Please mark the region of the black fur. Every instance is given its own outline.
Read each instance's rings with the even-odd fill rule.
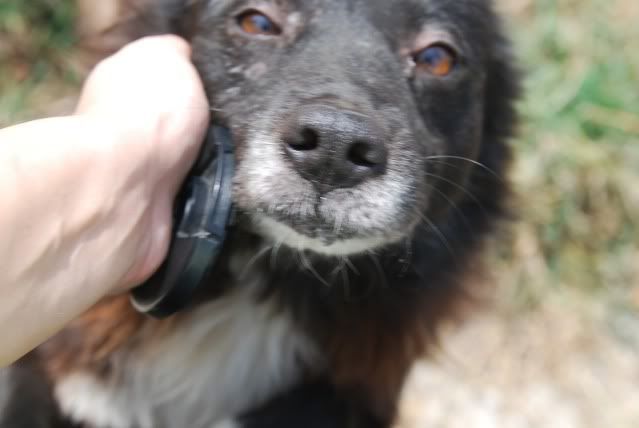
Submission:
[[[10,368],[0,369],[0,428],[74,428],[64,421],[58,411],[57,406],[53,398],[50,384],[47,377],[37,365],[32,363],[28,358]]]
[[[240,223],[211,282],[217,285],[199,300],[212,299],[238,284],[230,265],[237,254],[246,254],[249,269],[265,281],[261,299],[277,299],[282,311],[288,311],[324,352],[329,367],[320,373],[312,372],[302,384],[240,417],[240,428],[388,428],[394,416],[399,388],[411,362],[426,349],[441,321],[450,317],[464,293],[465,278],[484,238],[493,234],[499,221],[507,216],[508,186],[507,172],[511,155],[507,142],[517,122],[513,104],[520,90],[509,46],[489,0],[277,0],[255,3],[242,0],[158,0],[134,27],[139,34],[175,32],[192,41],[195,62],[209,95],[215,121],[231,127],[237,145],[238,161],[234,198],[240,210]],[[281,139],[299,110],[318,104],[356,111],[374,121],[392,160],[385,175],[362,185],[323,194],[282,158]],[[306,249],[300,251],[277,245],[261,257],[253,257],[272,241],[255,224],[257,215],[267,216],[325,245],[353,238],[385,237],[387,244],[374,249],[346,256],[329,256]],[[421,72],[409,63],[414,53],[432,41],[449,43],[458,53],[457,67],[450,75],[440,78]],[[265,6],[284,30],[280,37],[262,38],[245,35],[236,27],[238,13]],[[1,428],[20,426],[0,423]],[[337,228],[337,218],[345,221]]]
[[[385,426],[377,420],[367,407],[336,391],[330,384],[319,382],[304,384],[271,401],[267,404],[241,417],[237,423],[243,428],[381,428]]]

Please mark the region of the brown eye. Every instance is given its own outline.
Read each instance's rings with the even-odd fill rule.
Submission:
[[[438,77],[443,77],[449,75],[454,69],[457,64],[457,60],[455,52],[447,46],[442,44],[434,44],[417,53],[414,58],[415,63],[422,69]]]
[[[254,35],[265,35],[272,36],[281,35],[281,28],[276,24],[267,16],[255,10],[250,10],[240,15],[237,19],[238,24],[244,32]]]

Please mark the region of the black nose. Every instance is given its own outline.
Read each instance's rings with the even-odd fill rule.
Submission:
[[[342,109],[328,105],[307,105],[301,109],[290,122],[283,137],[286,153],[301,176],[310,181],[323,193],[339,188],[349,188],[384,173],[387,165],[387,151],[382,133],[369,117],[354,111]]]

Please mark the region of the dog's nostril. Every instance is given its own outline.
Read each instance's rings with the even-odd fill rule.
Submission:
[[[308,127],[304,127],[294,138],[289,139],[288,143],[289,147],[295,150],[300,151],[308,151],[316,149],[319,145],[320,136],[317,131],[313,129]]]
[[[386,171],[389,153],[386,147],[384,133],[369,116],[359,112],[321,104],[309,104],[301,107],[300,111],[290,118],[280,140],[284,146],[284,155],[300,176],[314,185],[322,194],[340,188],[352,188],[372,178],[383,175]]]
[[[385,164],[385,155],[383,150],[368,142],[364,141],[358,141],[351,146],[347,154],[348,161],[356,165],[371,168]]]

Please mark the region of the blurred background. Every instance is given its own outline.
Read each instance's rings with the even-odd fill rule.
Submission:
[[[519,107],[523,119],[518,138],[514,142],[518,156],[512,172],[519,198],[514,203],[521,217],[510,234],[492,245],[489,256],[491,269],[491,299],[468,323],[450,328],[435,359],[418,364],[405,391],[399,428],[549,427],[639,427],[639,0],[503,0],[497,1],[516,44],[516,51],[526,75],[526,95]],[[0,0],[0,128],[26,119],[70,110],[82,79],[84,63],[75,46],[86,37],[87,31],[107,27],[117,13],[116,0]]]

